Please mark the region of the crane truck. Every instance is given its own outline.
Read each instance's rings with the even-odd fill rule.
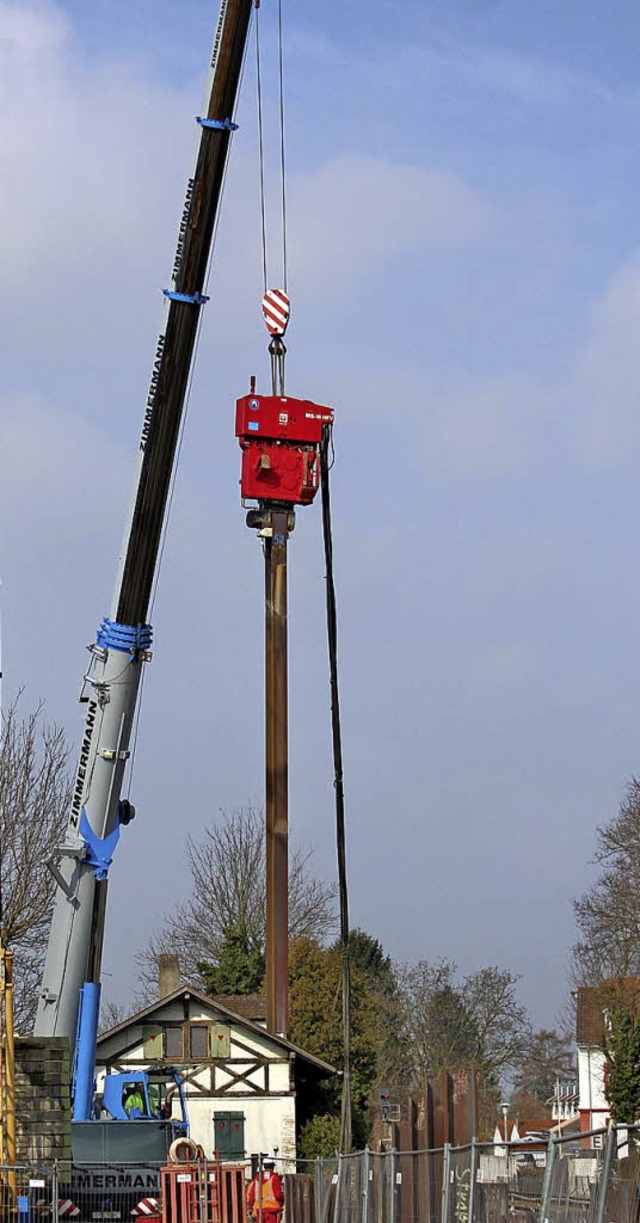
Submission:
[[[110,1161],[162,1161],[174,1137],[186,1131],[186,1115],[176,1122],[161,1116],[168,1085],[183,1100],[178,1077],[141,1072],[134,1077],[145,1102],[144,1115],[132,1121],[123,1104],[133,1076],[108,1075],[99,1111],[96,1107],[94,1082],[102,952],[109,871],[117,843],[136,812],[122,791],[142,673],[152,657],[152,629],[148,621],[152,588],[157,566],[200,317],[204,303],[208,265],[221,196],[254,0],[222,0],[214,38],[204,113],[197,117],[199,136],[195,168],[188,182],[170,285],[165,290],[165,313],[156,346],[140,437],[134,493],[126,523],[110,611],[98,626],[83,684],[84,721],[65,837],[49,862],[57,887],[34,1034],[66,1037],[73,1049],[73,1155],[84,1163]]]

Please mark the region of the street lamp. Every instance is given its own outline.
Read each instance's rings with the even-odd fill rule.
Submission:
[[[505,1154],[507,1158],[509,1153],[508,1146],[508,1112],[509,1106],[508,1102],[503,1102],[500,1106],[503,1116],[505,1143]]]

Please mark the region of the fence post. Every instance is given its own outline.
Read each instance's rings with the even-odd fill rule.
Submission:
[[[58,1185],[59,1181],[58,1166],[58,1160],[55,1158],[53,1167],[51,1188],[52,1200],[52,1223],[59,1223],[59,1192]]]
[[[315,1223],[323,1223],[324,1210],[323,1195],[324,1178],[323,1177],[323,1157],[318,1157],[315,1162]]]
[[[368,1223],[369,1184],[370,1180],[369,1176],[370,1170],[370,1148],[367,1146],[362,1156],[362,1170],[363,1178],[362,1201],[362,1223]]]
[[[335,1196],[334,1200],[333,1223],[338,1223],[339,1215],[339,1206],[342,1177],[342,1166],[343,1156],[338,1152],[337,1161],[337,1175]]]
[[[548,1212],[552,1181],[554,1163],[557,1146],[552,1135],[550,1133],[547,1149],[546,1163],[541,1195],[539,1223],[547,1223]]]
[[[390,1161],[390,1192],[389,1215],[389,1223],[395,1223],[396,1213],[396,1162],[397,1152],[393,1147],[389,1153]]]
[[[477,1138],[472,1136],[471,1143],[470,1168],[470,1181],[468,1207],[468,1223],[474,1223],[475,1196],[478,1160]]]
[[[595,1223],[604,1223],[606,1206],[613,1162],[617,1141],[617,1127],[615,1123],[610,1121],[598,1191],[598,1202]]]
[[[449,1215],[450,1175],[451,1143],[444,1143],[443,1160],[442,1193],[441,1223],[448,1223]]]

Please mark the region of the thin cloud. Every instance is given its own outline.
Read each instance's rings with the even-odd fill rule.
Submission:
[[[306,294],[333,292],[405,251],[445,253],[478,246],[486,241],[492,230],[492,210],[460,177],[450,173],[369,157],[343,156],[294,181],[291,202],[291,250],[298,277]]]

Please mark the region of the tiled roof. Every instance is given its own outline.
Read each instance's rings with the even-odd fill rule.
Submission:
[[[536,1134],[548,1132],[554,1123],[547,1113],[545,1117],[524,1120],[518,1119],[518,1128],[521,1138],[528,1134],[532,1133]]]
[[[257,1023],[266,1021],[266,997],[262,995],[212,995],[211,1000],[215,1003],[222,1005],[239,1016]]]
[[[578,1044],[603,1048],[605,1032],[604,1019],[605,1012],[620,991],[625,1000],[634,1002],[640,1007],[640,978],[626,978],[621,981],[613,979],[607,980],[596,986],[584,986],[577,989],[576,1026],[576,1040]]]

